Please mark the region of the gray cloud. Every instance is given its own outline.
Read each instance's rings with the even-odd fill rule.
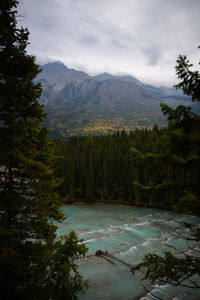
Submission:
[[[36,55],[39,61],[60,60],[70,67],[82,66],[92,74],[104,71],[132,73],[141,80],[157,84],[171,84],[175,81],[174,68],[177,57],[180,53],[186,53],[191,60],[198,61],[199,53],[197,47],[200,43],[199,37],[200,19],[200,0],[102,0],[21,0],[19,7],[19,13],[25,16],[21,21],[22,25],[29,28],[30,34],[30,44],[28,51],[32,54]]]
[[[147,59],[147,64],[152,66],[157,65],[159,64],[162,57],[162,50],[159,45],[151,45],[153,46],[148,46],[143,48],[142,50],[145,55]]]
[[[94,46],[100,43],[99,42],[99,41],[97,37],[93,35],[89,34],[88,34],[81,36],[80,41],[80,42],[89,46]]]
[[[128,47],[118,38],[111,38],[110,41],[111,45],[115,46],[113,47],[121,50]]]

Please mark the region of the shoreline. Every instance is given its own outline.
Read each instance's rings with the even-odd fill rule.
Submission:
[[[120,201],[109,201],[103,200],[105,201],[97,200],[93,202],[88,202],[83,199],[76,199],[64,203],[64,205],[68,205],[77,204],[77,205],[82,204],[90,205],[101,204],[105,204],[117,206],[125,206],[138,208],[155,209],[166,210],[177,213],[177,212],[172,209],[173,208],[167,207],[160,207],[144,205],[140,204],[141,205],[132,202],[124,201],[126,202]]]

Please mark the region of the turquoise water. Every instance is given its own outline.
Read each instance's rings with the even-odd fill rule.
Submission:
[[[105,204],[95,204],[91,205],[81,204],[63,206],[63,212],[66,214],[67,218],[61,225],[58,230],[58,234],[67,234],[73,229],[84,242],[88,248],[88,255],[93,255],[98,249],[110,251],[111,254],[129,264],[134,265],[142,261],[143,256],[150,252],[160,254],[169,249],[165,243],[170,243],[182,250],[187,245],[183,241],[171,235],[175,227],[180,226],[180,222],[185,220],[198,223],[200,218],[162,210],[142,208],[137,208],[129,206],[116,206]],[[161,286],[152,286],[148,283],[140,280],[141,276],[140,272],[133,276],[130,272],[128,267],[116,260],[112,260],[114,265],[100,257],[90,256],[78,261],[79,270],[85,280],[88,280],[89,287],[85,294],[78,295],[80,300],[95,300],[99,299],[122,300],[127,300],[132,299],[144,292],[144,286],[153,292],[153,294],[164,300],[172,299],[176,300],[181,299],[185,300],[200,299],[200,290],[199,292],[181,288],[173,288],[167,285]],[[144,297],[140,296],[142,300],[155,299],[150,293]]]

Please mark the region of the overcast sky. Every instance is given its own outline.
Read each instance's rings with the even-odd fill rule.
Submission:
[[[69,67],[84,71],[92,75],[107,72],[118,74],[128,73],[147,83],[158,85],[171,85],[176,82],[175,69],[176,59],[179,54],[187,54],[189,59],[195,64],[199,63],[200,51],[197,47],[200,43],[200,0],[19,0],[20,4],[18,8],[19,14],[23,16],[20,24],[30,30],[30,44],[27,51],[36,56],[38,62],[42,64],[51,61],[59,60]]]

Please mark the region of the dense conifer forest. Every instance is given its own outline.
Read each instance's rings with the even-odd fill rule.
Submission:
[[[134,204],[134,189],[133,182],[137,179],[136,170],[136,166],[133,153],[134,146],[142,153],[154,151],[156,141],[158,141],[166,130],[155,128],[152,130],[137,130],[128,134],[124,130],[113,135],[91,136],[75,136],[65,140],[55,140],[56,148],[60,157],[60,163],[57,167],[58,176],[63,177],[63,182],[61,186],[60,193],[64,196],[66,196],[66,200],[84,199],[88,202],[92,202],[96,200],[100,200],[104,201],[108,200],[116,202],[119,201],[123,202],[128,201]]]
[[[192,113],[189,107],[179,106],[174,110],[166,105],[162,104],[161,107],[163,112],[168,118],[168,127],[159,129],[156,125],[152,130],[145,129],[137,130],[128,134],[124,130],[113,135],[101,136],[89,136],[85,137],[79,136],[72,137],[66,140],[59,140],[55,141],[57,154],[60,155],[60,162],[57,166],[57,175],[62,178],[62,183],[59,190],[60,194],[65,198],[66,203],[75,200],[83,200],[87,202],[102,201],[129,203],[136,205],[178,209],[185,211],[198,213],[200,208],[198,196],[200,192],[200,180],[198,175],[200,170],[200,129],[199,116]]]

